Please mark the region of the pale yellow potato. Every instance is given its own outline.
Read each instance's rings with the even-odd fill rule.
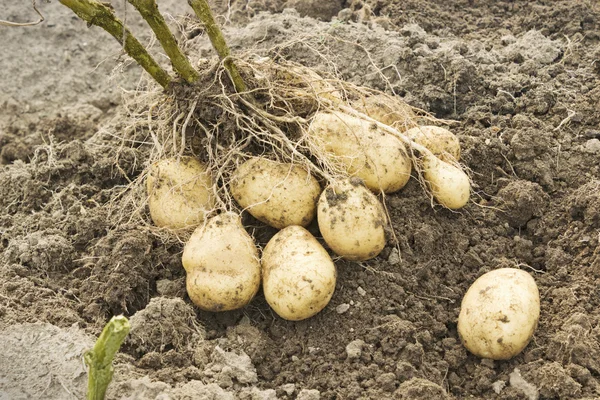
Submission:
[[[181,157],[180,159],[174,158],[163,159],[151,165],[147,178],[146,184],[148,196],[148,204],[151,217],[156,226],[172,229],[178,229],[198,226],[204,219],[206,214],[214,208],[215,200],[212,190],[213,182],[210,173],[200,161],[192,157]]]
[[[188,294],[193,303],[200,308],[207,311],[225,311],[241,308],[248,304],[258,291],[261,279],[261,269],[258,251],[251,237],[245,230],[238,215],[231,212],[227,212],[208,219],[206,223],[195,230],[185,246],[182,258],[182,262],[187,274],[186,279],[186,285]]]
[[[367,189],[358,178],[350,178],[332,183],[323,191],[319,200],[317,217],[320,231],[327,245],[338,255],[346,259],[356,261],[368,260],[375,257],[384,249],[386,241],[385,234],[386,215],[382,205],[374,194]]]
[[[435,199],[442,205],[450,209],[458,209],[463,207],[468,203],[470,196],[470,180],[466,173],[456,166],[443,161],[432,155],[426,155],[421,159],[423,171],[423,177],[427,183]]]
[[[377,94],[360,99],[352,103],[352,107],[356,110],[382,123],[392,127],[401,132],[403,132],[415,126],[416,115],[411,107],[400,99],[395,97],[388,96],[384,94]]]
[[[334,293],[337,275],[335,266],[326,250],[320,244],[307,230],[299,226],[289,226],[280,231],[272,238],[264,249],[262,258],[263,278],[263,292],[268,303],[275,312],[281,317],[288,320],[297,321],[312,317],[326,307]]]
[[[318,112],[314,117],[309,128],[308,138],[317,156],[323,158],[329,163],[343,170],[349,175],[362,179],[370,190],[377,192],[393,193],[404,187],[410,178],[411,168],[411,162],[403,144],[394,136],[380,129],[374,124],[356,117],[341,112],[331,113]]]
[[[417,143],[422,145],[428,149],[434,154],[442,159],[450,162],[455,161],[459,161],[461,152],[459,139],[452,132],[445,128],[434,126],[420,126],[409,129],[404,134]]]
[[[314,218],[316,214],[316,204],[321,191],[319,183],[306,169],[286,163],[281,163],[257,157],[248,160],[238,167],[231,179],[230,186],[231,193],[240,206],[246,209],[257,219],[271,226],[280,229],[290,225],[296,225],[307,226]]]
[[[519,354],[527,345],[531,339],[536,329],[540,313],[540,301],[538,288],[532,276],[527,272],[513,268],[502,268],[487,273],[478,278],[468,290],[462,300],[461,309],[458,320],[458,332],[465,347],[472,353],[480,357],[497,360],[507,360]]]

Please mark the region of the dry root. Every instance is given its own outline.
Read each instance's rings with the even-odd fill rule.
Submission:
[[[217,200],[216,211],[240,211],[229,190],[230,177],[236,168],[249,157],[260,156],[301,166],[312,173],[323,184],[348,175],[330,158],[320,154],[308,134],[310,119],[317,111],[332,111],[343,112],[367,120],[403,142],[416,168],[418,179],[423,183],[418,158],[430,151],[410,140],[403,132],[424,122],[430,122],[433,118],[420,110],[411,107],[394,96],[366,88],[355,86],[336,78],[324,78],[309,68],[291,62],[251,56],[235,60],[251,90],[242,94],[236,94],[222,64],[210,66],[207,61],[199,70],[204,71],[196,85],[177,85],[171,93],[159,89],[130,93],[125,104],[131,120],[127,130],[129,135],[145,134],[145,142],[150,144],[149,164],[162,158],[192,154],[208,165],[214,179],[213,191]],[[127,210],[120,217],[136,218],[142,216],[145,196],[141,187],[146,176],[142,175],[131,185]]]

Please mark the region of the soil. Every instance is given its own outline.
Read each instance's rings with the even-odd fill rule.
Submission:
[[[451,119],[462,146],[462,161],[470,170],[475,185],[471,203],[458,213],[433,206],[415,179],[387,201],[397,242],[390,240],[382,255],[363,264],[336,261],[339,278],[331,304],[317,316],[302,322],[289,322],[274,316],[260,293],[244,310],[210,314],[196,309],[185,295],[185,276],[180,259],[182,245],[176,240],[165,240],[151,229],[146,209],[136,210],[143,223],[115,218],[125,206],[124,188],[143,174],[151,146],[143,134],[125,142],[126,97],[140,84],[140,69],[121,54],[115,41],[99,29],[88,27],[57,2],[38,4],[47,19],[37,27],[19,28],[0,27],[3,46],[0,70],[0,399],[82,399],[86,384],[81,355],[111,316],[122,313],[131,318],[133,329],[116,362],[115,378],[109,390],[110,399],[600,399],[600,7],[596,1],[409,0],[323,1],[304,0],[214,1],[233,51],[269,55],[275,46],[280,56],[358,84],[393,93],[438,118]],[[522,353],[509,361],[482,360],[468,353],[459,341],[456,326],[462,295],[479,275],[498,267],[517,267],[532,273],[541,293],[541,318],[534,339]],[[190,18],[177,25],[186,29],[186,51],[197,58],[214,56],[205,36],[189,30]],[[28,21],[33,15],[26,1],[2,6],[2,20]],[[114,6],[137,34],[145,28],[133,10],[114,0]],[[161,9],[175,16],[188,12],[185,2],[161,1]],[[153,43],[148,34],[140,34],[145,45]]]

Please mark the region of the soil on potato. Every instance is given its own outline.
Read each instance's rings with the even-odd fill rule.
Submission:
[[[0,398],[81,398],[86,388],[79,355],[111,316],[122,313],[132,318],[132,332],[119,357],[109,398],[232,399],[372,399],[599,399],[600,395],[600,7],[596,1],[411,0],[321,1],[308,0],[214,1],[234,51],[260,51],[280,45],[280,55],[327,73],[334,67],[344,80],[391,92],[440,118],[456,120],[451,128],[460,138],[464,164],[469,168],[475,185],[471,203],[458,213],[433,206],[415,179],[387,201],[395,236],[380,256],[364,264],[336,261],[339,277],[331,304],[313,319],[287,323],[272,313],[261,294],[244,310],[214,314],[197,311],[186,296],[180,242],[163,240],[151,230],[146,210],[136,210],[146,224],[131,222],[112,223],[120,211],[119,194],[145,170],[151,139],[143,132],[122,141],[124,107],[119,88],[135,89],[141,71],[120,54],[115,41],[97,28],[89,29],[58,2],[38,4],[47,20],[35,28],[0,28],[4,53],[0,64]],[[509,361],[482,360],[468,353],[458,339],[456,326],[462,295],[478,276],[498,267],[518,267],[533,274],[541,293],[541,318],[534,339],[521,354]],[[207,58],[213,54],[205,35],[188,34],[187,51]],[[32,17],[26,2],[5,7],[1,18],[22,22]],[[130,8],[125,15],[120,1],[113,3],[138,33],[144,26]],[[165,1],[160,8],[175,15],[186,12],[185,2]],[[306,48],[301,38],[320,37],[318,47]],[[261,243],[273,232],[258,232]]]

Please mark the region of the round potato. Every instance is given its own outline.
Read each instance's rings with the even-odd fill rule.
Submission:
[[[423,171],[423,177],[427,183],[435,199],[442,205],[450,209],[459,209],[466,205],[469,201],[471,184],[469,178],[466,173],[459,168],[437,158],[436,156],[430,154],[425,156],[421,159]]]
[[[163,159],[151,165],[146,183],[149,209],[151,217],[156,226],[172,229],[178,229],[198,226],[204,219],[206,214],[214,208],[215,200],[212,190],[213,182],[210,174],[202,163],[193,157],[182,157],[178,159],[176,158]]]
[[[411,168],[411,162],[402,143],[394,136],[381,130],[375,125],[359,118],[342,113],[329,113],[319,112],[314,117],[309,128],[308,138],[317,156],[325,160],[330,164],[344,171],[349,175],[362,179],[370,190],[377,192],[393,193],[404,187],[410,178]]]
[[[318,222],[320,231],[327,245],[338,255],[346,259],[356,261],[366,260],[377,256],[383,249],[386,243],[384,227],[386,223],[386,215],[382,205],[374,194],[365,188],[361,180],[357,178],[351,178],[331,183],[322,193],[318,205]]]
[[[502,268],[487,273],[478,278],[468,290],[462,301],[458,322],[458,332],[465,347],[471,352],[479,357],[497,360],[507,360],[520,353],[528,344],[536,329],[540,313],[540,301],[538,289],[534,280],[531,275],[524,271],[512,268]]]
[[[240,165],[232,177],[230,185],[231,193],[240,206],[246,209],[257,219],[271,226],[280,229],[290,225],[307,226],[314,218],[316,214],[316,203],[321,191],[318,181],[307,171],[301,167],[257,157],[251,159]]]
[[[409,138],[427,148],[435,155],[449,162],[455,161],[459,161],[461,152],[459,140],[452,132],[445,128],[434,126],[420,126],[409,129],[405,133]]]
[[[262,259],[263,275],[263,289],[265,297],[268,303],[279,316],[285,319],[295,321],[302,320],[313,316],[322,310],[329,302],[335,289],[337,275],[335,267],[327,252],[307,230],[299,226],[289,226],[276,234],[268,243],[264,250]]]
[[[234,213],[228,212],[216,216],[206,221],[204,225],[197,228],[184,247],[182,262],[187,274],[186,279],[186,285],[188,294],[193,303],[200,308],[207,311],[226,311],[240,308],[249,303],[259,289],[261,278],[261,269],[258,251],[252,239],[243,227],[239,216]]]

